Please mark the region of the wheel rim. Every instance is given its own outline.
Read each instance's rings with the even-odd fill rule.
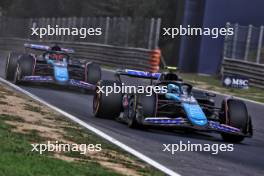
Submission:
[[[18,64],[16,70],[14,77],[14,83],[17,83],[21,75],[20,69]]]

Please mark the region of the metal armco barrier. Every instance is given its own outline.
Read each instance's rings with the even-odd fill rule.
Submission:
[[[222,67],[222,74],[235,74],[247,77],[249,78],[249,82],[250,86],[261,88],[264,88],[264,64],[259,64],[251,62],[241,60],[237,59],[224,58],[223,60]]]
[[[47,18],[23,18],[1,17],[0,15],[0,37],[8,37],[21,38],[33,40],[50,41],[59,41],[78,42],[97,43],[101,44],[118,46],[123,47],[145,48],[152,49],[158,47],[160,33],[161,19],[159,18],[141,18],[119,17],[89,17]],[[67,29],[74,28],[78,29],[85,28],[101,28],[102,34],[100,35],[87,35],[83,36],[83,34],[73,35],[43,35],[41,39],[39,35],[32,35],[32,31],[31,28],[43,28],[47,30],[48,26],[52,28],[62,28]]]
[[[235,74],[243,76],[248,77],[250,86],[261,88],[264,88],[264,57],[263,52],[264,54],[263,36],[264,26],[257,27],[252,25],[246,26],[242,26],[238,24],[233,24],[227,23],[227,28],[234,28],[234,35],[226,36],[223,54],[222,70],[223,74]]]
[[[23,43],[30,43],[48,45],[56,44],[55,43],[67,48],[71,48],[75,50],[73,57],[78,59],[85,60],[93,61],[100,64],[113,67],[123,68],[127,68],[143,70],[147,70],[147,71],[151,70],[150,60],[152,52],[152,50],[139,48],[121,47],[108,45],[91,43],[83,42],[79,42],[57,41],[37,41],[18,38],[0,38],[0,52],[7,51],[24,51]]]

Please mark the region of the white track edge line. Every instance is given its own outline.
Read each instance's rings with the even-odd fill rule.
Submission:
[[[175,172],[168,168],[155,161],[143,154],[132,148],[110,136],[96,128],[88,124],[74,116],[50,104],[44,100],[17,86],[11,83],[0,77],[0,82],[1,82],[24,94],[41,103],[45,105],[59,113],[63,115],[82,126],[96,134],[114,144],[133,155],[151,165],[157,169],[165,173],[166,174],[173,176],[180,176],[180,174]]]
[[[231,96],[237,99],[245,101],[256,104],[264,106],[264,103],[263,103],[256,101],[240,97],[235,96]],[[219,95],[226,96],[230,96],[230,95],[223,93],[222,93],[215,91],[209,90],[205,90],[200,88],[194,87],[196,90],[206,91],[210,93],[213,93]],[[102,68],[102,70],[107,71],[113,73],[115,73],[115,70],[107,68]]]

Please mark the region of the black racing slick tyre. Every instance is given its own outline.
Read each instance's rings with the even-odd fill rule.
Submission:
[[[149,117],[154,117],[156,112],[156,98],[157,98],[155,93],[150,94],[152,95],[142,94],[138,94],[132,98],[131,98],[129,103],[128,122],[128,126],[131,128],[138,128],[142,126],[142,124],[141,126],[143,119]]]
[[[122,110],[122,93],[120,92],[121,93],[108,92],[108,95],[106,91],[106,90],[114,87],[115,86],[120,86],[121,88],[121,83],[117,81],[106,80],[102,80],[97,83],[97,85],[96,92],[94,96],[93,103],[93,112],[95,117],[104,118],[108,118],[113,119],[118,118]],[[101,87],[102,91],[100,89]]]
[[[136,115],[137,117],[137,96],[133,96],[131,97],[130,98],[128,104],[127,119],[127,123],[129,128],[139,128],[140,126],[140,122],[138,122]]]
[[[94,63],[89,63],[88,65],[87,63],[86,74],[85,72],[86,76],[86,81],[91,84],[95,84],[99,81],[101,80],[101,68],[98,64]]]
[[[9,53],[9,54],[6,61],[5,76],[6,80],[11,81],[15,80],[14,79],[15,74],[17,66],[17,64],[19,57],[22,54],[20,53],[13,52]]]
[[[154,117],[156,112],[156,105],[157,107],[156,100],[157,98],[155,93],[153,92],[150,96],[146,94],[138,94],[137,103],[137,105],[141,107],[142,111],[141,110],[141,114],[144,118],[149,117]]]
[[[27,54],[22,54],[24,55],[21,55],[17,63],[17,65],[15,73],[13,82],[16,84],[18,84],[21,79],[25,76],[29,76],[33,75],[33,73],[35,65],[35,59],[31,56]]]
[[[223,109],[225,113],[224,118],[221,119],[222,123],[240,129],[242,133],[247,134],[250,128],[251,130],[252,128],[251,123],[251,119],[249,115],[248,114],[247,108],[244,102],[240,100],[232,99],[230,99],[225,103],[222,104],[226,104]],[[244,140],[245,136],[239,135],[229,134],[227,133],[223,133],[221,134],[223,139],[228,142],[238,143]]]

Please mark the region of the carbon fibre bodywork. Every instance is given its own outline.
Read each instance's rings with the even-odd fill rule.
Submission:
[[[51,47],[43,45],[29,44],[25,44],[25,49],[33,49],[35,52],[27,51],[18,55],[17,58],[8,58],[8,60],[12,59],[17,61],[17,70],[12,70],[16,74],[15,78],[15,83],[49,83],[64,86],[75,87],[90,90],[95,90],[95,85],[97,81],[89,82],[88,77],[88,67],[91,66],[92,62],[87,62],[83,63],[76,59],[71,58],[70,54],[74,53],[74,51],[70,49],[61,48],[58,46],[54,46],[58,49],[56,51]],[[101,71],[99,66],[97,66],[99,69],[99,76],[97,76],[96,80],[99,80],[101,76]],[[21,63],[27,64],[23,69]],[[11,65],[7,64],[7,68]],[[26,71],[26,74],[22,74],[22,73]],[[10,69],[7,71],[12,72]],[[89,74],[93,72],[90,71]],[[12,77],[10,80],[12,81]],[[40,51],[40,53],[37,52]]]
[[[121,114],[118,119],[127,123],[130,127],[135,126],[155,126],[177,128],[187,128],[195,130],[211,132],[216,132],[221,134],[225,134],[233,136],[247,137],[251,137],[253,133],[252,128],[251,119],[246,110],[244,115],[246,119],[244,123],[248,127],[244,128],[237,127],[240,126],[230,122],[230,113],[226,112],[231,108],[228,104],[229,101],[237,101],[231,97],[224,99],[221,107],[216,107],[213,98],[216,95],[203,91],[193,90],[193,87],[189,84],[183,82],[178,75],[170,75],[169,78],[177,78],[173,80],[161,79],[168,77],[162,73],[152,73],[135,70],[126,69],[124,70],[118,70],[115,75],[118,82],[122,83],[121,76],[149,79],[151,80],[150,84],[154,86],[167,86],[167,93],[155,93],[151,96],[147,96],[143,94],[136,93],[122,94],[122,107]],[[96,97],[94,101],[98,101]],[[236,108],[234,111],[238,111]]]

